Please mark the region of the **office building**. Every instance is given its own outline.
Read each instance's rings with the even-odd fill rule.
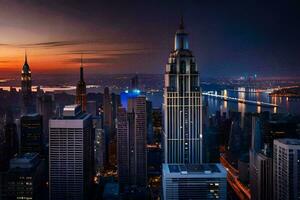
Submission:
[[[20,143],[21,153],[25,153],[30,152],[28,153],[35,152],[41,154],[43,154],[43,140],[42,142],[43,136],[43,120],[42,116],[36,113],[34,114],[30,114],[22,116],[20,122],[20,128],[21,134]]]
[[[129,186],[146,186],[147,182],[147,154],[146,143],[147,137],[146,116],[146,98],[143,96],[139,96],[128,100],[128,110],[122,107],[118,108],[117,125],[117,138],[118,168],[119,181],[120,185],[120,189],[123,191],[124,187]]]
[[[271,152],[270,153],[271,148],[266,143],[264,148],[262,150],[262,143],[263,145],[262,136],[262,119],[253,115],[252,120],[252,131],[251,148],[249,152],[250,160],[249,166],[250,176],[250,185],[251,199],[258,200],[273,199],[273,162]]]
[[[10,165],[9,170],[5,173],[1,174],[1,178],[3,182],[2,190],[0,196],[4,199],[27,199],[38,200],[43,198],[42,194],[43,190],[43,185],[45,185],[45,165],[44,161],[40,159],[37,153],[26,153],[18,156],[10,160]]]
[[[217,199],[226,200],[227,186],[227,173],[225,169],[222,165],[218,164],[163,164],[162,184],[163,186],[163,200],[183,200],[187,199],[191,200],[206,199]]]
[[[49,120],[53,117],[54,113],[54,103],[52,99],[52,96],[48,94],[43,94],[37,97],[37,113],[41,115],[42,115],[43,121],[43,144],[48,144],[49,136]]]
[[[193,163],[198,164],[202,162],[202,110],[202,96],[200,87],[199,72],[196,62],[191,50],[189,48],[188,35],[185,31],[183,21],[181,21],[180,26],[175,35],[175,46],[169,57],[165,72],[164,101],[163,105],[164,113],[164,135],[165,163]]]
[[[64,107],[63,116],[59,118],[51,119],[49,122],[49,182],[50,200],[76,200],[89,199],[92,177],[92,157],[93,153],[92,132],[93,129],[92,124],[91,115],[81,111],[81,105],[70,105]]]
[[[93,116],[93,117],[98,116],[97,112],[97,108],[96,101],[87,101],[87,110],[85,110]]]
[[[274,195],[274,200],[281,200],[300,199],[300,139],[275,139],[273,147],[273,173]]]

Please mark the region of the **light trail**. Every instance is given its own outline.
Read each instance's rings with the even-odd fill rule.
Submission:
[[[239,181],[238,176],[239,171],[232,166],[226,159],[224,156],[224,154],[221,154],[220,159],[221,164],[225,167],[228,173],[227,176],[227,180],[230,185],[234,191],[237,196],[242,200],[250,200],[251,198],[250,189],[243,184]]]
[[[269,103],[265,102],[249,100],[243,99],[233,97],[223,96],[225,95],[220,95],[210,92],[203,92],[202,95],[212,97],[219,98],[225,101],[231,101],[240,103],[249,104],[255,105],[263,107],[278,107],[278,105],[276,104]]]

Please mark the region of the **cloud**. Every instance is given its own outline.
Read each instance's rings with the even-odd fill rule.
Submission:
[[[0,64],[10,63],[12,61],[4,60],[0,60]]]

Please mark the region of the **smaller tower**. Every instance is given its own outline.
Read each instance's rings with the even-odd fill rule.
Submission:
[[[82,57],[81,55],[81,60],[80,75],[80,79],[78,83],[77,82],[76,93],[76,98],[75,103],[81,105],[82,109],[82,111],[86,112],[86,101],[87,103],[86,94],[86,83],[84,82],[83,67],[83,62]]]
[[[31,72],[27,59],[27,54],[25,50],[25,61],[22,69],[21,78],[21,83],[22,101],[22,114],[27,114],[31,112],[32,106],[32,87]]]

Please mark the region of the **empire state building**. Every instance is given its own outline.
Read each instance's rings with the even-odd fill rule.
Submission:
[[[189,48],[188,34],[184,31],[184,25],[182,19],[180,25],[175,35],[175,44],[174,49],[170,54],[165,72],[164,101],[163,105],[164,115],[164,151],[165,163],[179,163],[194,164],[202,163],[202,96],[201,92],[198,68],[191,50]]]
[[[31,72],[27,59],[27,54],[25,51],[25,61],[22,69],[21,78],[21,89],[22,99],[21,114],[28,114],[33,112],[32,91],[32,87]]]

